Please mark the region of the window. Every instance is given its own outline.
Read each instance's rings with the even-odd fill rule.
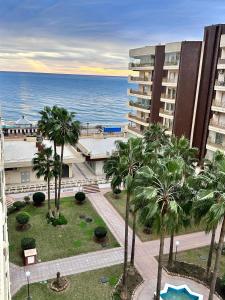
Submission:
[[[24,171],[22,172],[21,173],[21,183],[25,183],[30,182],[30,172],[28,171]]]

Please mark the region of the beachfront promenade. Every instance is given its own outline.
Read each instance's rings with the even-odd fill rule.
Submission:
[[[10,264],[11,288],[14,295],[26,282],[25,271],[29,269],[31,272],[31,282],[38,282],[54,278],[57,271],[60,271],[62,275],[69,275],[101,268],[118,264],[123,262],[124,225],[124,220],[103,195],[108,191],[102,188],[100,192],[88,194],[88,197],[97,211],[102,217],[109,228],[121,246],[118,248],[89,253],[42,263],[27,267],[20,267]],[[143,242],[136,236],[136,246],[135,265],[137,269],[142,276],[144,280],[143,284],[137,289],[133,299],[143,300],[152,299],[156,288],[157,270],[157,261],[154,257],[158,255],[159,244],[159,240]],[[180,245],[178,250],[180,251],[208,245],[210,241],[210,235],[206,235],[203,231],[195,233],[179,236]],[[204,299],[207,298],[209,290],[203,285],[187,279],[176,276],[170,276],[164,271],[163,273],[162,288],[166,282],[177,285],[186,284],[193,290],[198,293],[204,295]],[[169,238],[165,239],[165,253],[169,253]],[[131,246],[132,231],[129,227],[129,246]],[[66,193],[62,196],[68,196],[70,193]],[[217,296],[213,296],[215,300],[219,299]]]

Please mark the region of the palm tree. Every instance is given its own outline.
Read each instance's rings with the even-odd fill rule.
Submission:
[[[154,219],[154,223],[160,235],[160,244],[158,264],[157,288],[156,291],[156,300],[160,299],[161,282],[162,278],[163,258],[164,240],[168,222],[172,217],[175,221],[181,212],[181,209],[179,205],[176,201],[176,196],[177,188],[181,183],[183,179],[184,164],[182,159],[165,159],[160,160],[157,167],[154,170],[147,166],[142,167],[138,172],[136,176],[136,187],[135,191],[138,200],[138,204],[142,211],[142,215],[145,219],[145,221]]]
[[[128,258],[128,229],[129,215],[130,201],[132,196],[134,184],[134,177],[136,173],[142,164],[143,148],[143,142],[141,138],[129,138],[127,142],[119,141],[116,142],[116,151],[111,159],[107,161],[104,166],[104,170],[107,177],[112,177],[112,180],[116,185],[122,183],[124,184],[127,194],[126,198],[125,221],[125,230],[124,253],[123,276],[122,280],[122,284],[121,299],[127,299],[127,280]]]
[[[183,159],[185,171],[184,169],[184,179],[186,179],[190,176],[194,174],[195,170],[195,164],[197,161],[197,157],[198,149],[190,147],[190,143],[188,139],[182,136],[180,138],[172,135],[168,141],[164,148],[164,156],[172,158],[177,158],[179,157]],[[176,224],[173,222],[170,223],[170,249],[169,254],[168,265],[171,267],[173,263],[173,257],[174,239],[175,233],[177,233],[182,225],[182,224],[187,226],[187,220],[191,221],[190,220],[187,215],[184,214],[178,218],[178,223]],[[179,194],[177,201],[182,208],[182,202],[184,206],[187,201],[187,195],[192,196],[188,190],[186,185],[182,192],[181,188],[178,194]],[[182,195],[187,192],[187,194]]]
[[[33,159],[33,169],[36,173],[36,176],[39,178],[43,176],[45,181],[47,182],[48,206],[48,212],[50,217],[53,217],[50,200],[50,182],[54,175],[55,170],[54,172],[55,164],[53,157],[52,159],[53,154],[52,149],[51,147],[47,148],[43,147],[41,151],[35,154],[35,156]]]
[[[68,112],[65,108],[54,106],[51,111],[51,116],[50,120],[51,126],[47,127],[48,136],[54,141],[54,147],[56,152],[56,146],[59,145],[61,146],[60,163],[60,169],[58,179],[58,191],[56,209],[57,207],[57,214],[59,214],[60,206],[61,183],[62,177],[64,150],[65,145],[68,144],[75,145],[78,140],[80,132],[80,121],[74,120],[75,116],[75,113]]]
[[[212,241],[214,237],[216,228],[219,223],[222,223],[216,254],[215,263],[211,280],[210,287],[209,300],[213,300],[219,267],[221,256],[222,249],[224,241],[225,233],[225,155],[217,151],[214,155],[212,162],[208,171],[206,170],[203,177],[205,187],[199,191],[196,198],[197,202],[201,205],[205,205],[206,200],[209,204],[209,208],[204,219],[208,230],[213,230],[212,233],[211,245],[209,255],[211,257],[213,249],[212,246]],[[211,266],[211,262],[208,262],[207,265],[210,263]],[[214,240],[213,243],[214,246]]]
[[[54,135],[54,132],[51,131],[51,129],[55,121],[56,114],[57,110],[57,106],[53,106],[52,108],[48,106],[45,106],[43,110],[39,112],[41,116],[41,118],[38,122],[38,128],[41,133],[43,136],[43,137],[47,138],[53,142],[54,156],[55,161],[57,161],[57,156],[56,139]],[[57,205],[57,183],[59,174],[58,170],[57,172],[54,172],[55,196],[55,209]]]

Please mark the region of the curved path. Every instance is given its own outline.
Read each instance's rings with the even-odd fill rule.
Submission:
[[[26,283],[25,270],[31,270],[31,282],[38,282],[54,278],[58,270],[64,275],[70,275],[101,268],[122,263],[123,259],[124,225],[124,220],[104,196],[105,190],[98,193],[87,194],[92,204],[103,219],[122,247],[107,250],[103,250],[61,259],[41,263],[27,267],[20,267],[10,264],[10,273],[12,285],[11,289],[13,295]],[[137,289],[134,298],[136,300],[146,300],[152,299],[156,287],[157,269],[157,262],[154,257],[158,255],[159,244],[159,240],[143,242],[136,236],[136,246],[135,265],[145,282]],[[178,250],[180,251],[203,246],[208,245],[210,241],[210,237],[203,232],[196,233],[179,236],[180,245]],[[209,291],[206,287],[193,281],[175,276],[170,276],[165,272],[163,272],[162,286],[167,282],[178,285],[186,283],[192,289],[196,292],[205,295],[204,300],[206,300]],[[169,253],[169,238],[165,239],[165,253]],[[129,245],[131,245],[132,230],[129,227]],[[220,300],[215,295],[214,300]]]

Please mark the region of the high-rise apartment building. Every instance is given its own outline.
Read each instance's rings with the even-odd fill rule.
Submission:
[[[11,300],[10,289],[9,264],[8,240],[7,221],[7,212],[4,189],[5,190],[4,166],[3,153],[3,134],[1,128],[1,122],[0,125],[0,299],[3,300]]]
[[[192,145],[199,148],[199,158],[201,159],[206,155],[211,158],[213,152],[218,149],[225,152],[225,25],[213,25],[205,28],[204,41],[186,41],[170,43],[158,46],[149,46],[130,50],[130,62],[129,67],[133,72],[138,72],[138,76],[129,76],[129,82],[138,85],[135,89],[129,89],[128,94],[130,98],[129,105],[137,112],[128,114],[129,125],[128,126],[128,132],[139,136],[143,135],[145,129],[152,123],[160,123],[166,127],[169,134],[174,134],[177,136],[185,135],[190,140]]]

